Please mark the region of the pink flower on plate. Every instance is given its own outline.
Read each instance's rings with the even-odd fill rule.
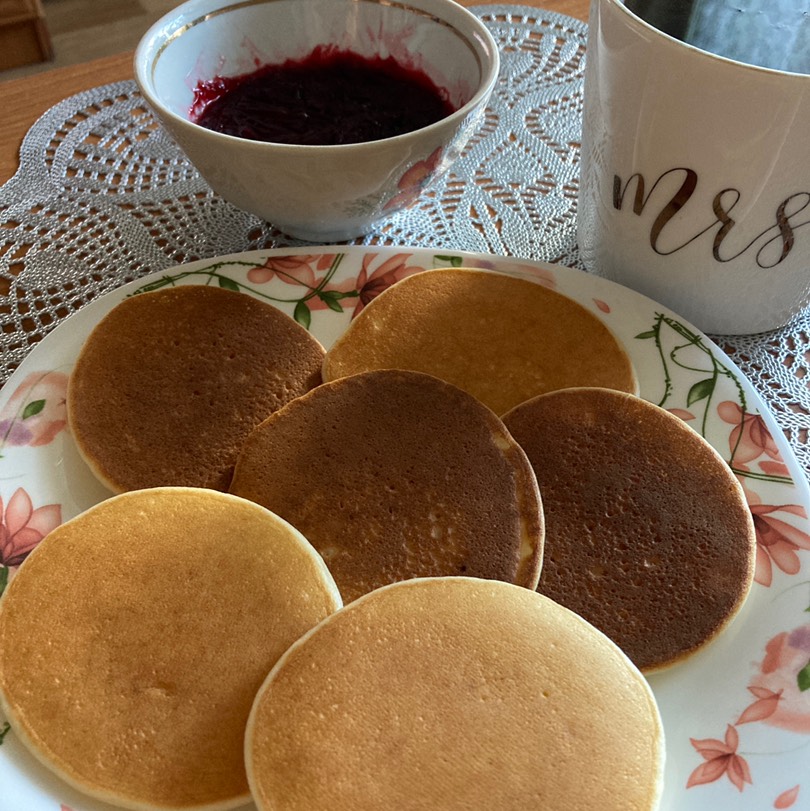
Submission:
[[[679,418],[683,421],[687,422],[696,419],[695,415],[691,412],[687,410],[679,408],[668,408],[666,410],[673,415]]]
[[[757,460],[764,456],[768,457],[758,463],[761,469],[769,474],[788,476],[789,472],[784,463],[778,448],[761,415],[745,413],[739,405],[731,401],[723,401],[718,406],[718,414],[724,422],[735,426],[730,433],[729,442],[734,464],[742,468],[748,463]]]
[[[738,732],[734,726],[728,724],[724,740],[714,739],[690,739],[693,746],[705,761],[693,771],[687,781],[687,788],[714,782],[726,775],[733,785],[741,792],[744,788],[745,783],[752,783],[750,771],[747,761],[737,753],[739,742]]]
[[[68,377],[65,373],[51,371],[30,373],[18,386],[0,413],[0,448],[4,445],[17,446],[39,446],[49,444],[66,425],[66,397]]]
[[[250,269],[246,276],[252,283],[259,284],[267,283],[277,278],[288,284],[306,287],[311,290],[317,287],[318,282],[316,272],[322,272],[329,269],[335,258],[335,254],[305,255],[269,256],[263,265]]]
[[[412,205],[431,180],[440,162],[443,148],[439,147],[425,159],[417,161],[406,170],[400,178],[397,185],[399,190],[384,206],[386,210],[394,208],[398,209]]]
[[[752,723],[752,722],[763,721],[775,713],[782,696],[783,690],[774,691],[767,688],[754,686],[749,686],[748,689],[755,698],[755,701],[746,708],[737,720],[737,724]]]
[[[47,505],[34,509],[31,498],[24,489],[18,488],[12,495],[4,509],[3,501],[0,497],[0,565],[10,569],[18,567],[32,550],[47,534],[61,523],[61,507],[55,504]]]
[[[797,785],[783,792],[777,797],[773,804],[775,809],[786,809],[792,807],[798,798],[800,787],[800,785]]]
[[[746,488],[746,494],[753,519],[756,535],[757,546],[755,576],[755,582],[768,587],[772,584],[774,566],[789,575],[796,575],[801,570],[801,561],[798,554],[799,550],[810,550],[810,535],[776,514],[793,515],[803,518],[808,518],[803,506],[794,504],[778,505],[762,505],[758,496]]]
[[[364,255],[360,272],[354,284],[359,297],[352,317],[357,315],[374,299],[389,287],[406,277],[425,270],[423,266],[411,265],[407,263],[413,254],[406,253],[393,255],[372,270],[373,263],[379,257],[375,252]]]
[[[757,713],[763,717],[757,719],[767,724],[799,733],[810,733],[810,622],[793,630],[780,633],[768,641],[765,647],[765,654],[759,665],[759,671],[752,680],[749,689],[755,696],[761,696],[767,704],[756,709],[757,701],[743,712],[743,717],[752,712]],[[775,700],[768,696],[779,696]]]

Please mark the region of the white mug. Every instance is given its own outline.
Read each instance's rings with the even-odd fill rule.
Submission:
[[[669,36],[643,21],[617,0],[591,0],[585,76],[581,172],[578,208],[578,242],[586,269],[631,287],[671,308],[705,332],[717,334],[751,334],[782,327],[810,303],[810,75],[757,67],[712,54]]]

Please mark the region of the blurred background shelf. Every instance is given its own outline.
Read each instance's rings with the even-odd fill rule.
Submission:
[[[49,32],[40,0],[0,0],[0,71],[28,64],[46,62],[52,58],[53,51]]]
[[[41,72],[52,68],[75,64],[97,58],[132,50],[149,27],[169,10],[180,4],[180,0],[0,0],[0,82]],[[100,75],[98,84],[105,83],[105,77]]]

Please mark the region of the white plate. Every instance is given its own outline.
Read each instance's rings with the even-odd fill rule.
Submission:
[[[727,357],[711,341],[662,306],[613,283],[569,268],[468,253],[437,253],[429,249],[342,247],[258,251],[193,263],[134,282],[90,304],[61,324],[31,352],[0,394],[0,562],[14,563],[14,554],[59,522],[70,518],[107,495],[79,459],[63,420],[66,379],[82,342],[99,319],[128,294],[172,284],[218,284],[266,299],[303,322],[328,348],[360,307],[397,279],[426,268],[466,265],[528,276],[571,297],[599,316],[626,346],[637,370],[643,397],[675,412],[702,434],[733,466],[748,493],[759,534],[757,582],[741,614],[719,640],[683,665],[649,679],[660,703],[666,729],[668,756],[663,811],[810,808],[810,559],[810,491],[783,435],[756,393]],[[48,774],[22,747],[0,717],[0,811],[100,811],[111,807],[85,798]]]

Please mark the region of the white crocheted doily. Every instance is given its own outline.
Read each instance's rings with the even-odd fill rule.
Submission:
[[[0,307],[3,313],[0,384],[4,382],[32,346],[63,318],[104,292],[143,275],[188,261],[253,249],[301,244],[216,197],[157,123],[131,81],[98,87],[67,99],[48,111],[29,132],[22,146],[20,170],[0,191]],[[512,6],[483,6],[473,9],[499,40],[502,72],[481,129],[449,173],[411,210],[401,214],[356,244],[425,246],[519,256],[580,267],[575,232],[586,24],[545,10]],[[810,425],[810,313],[786,329],[763,336],[715,339],[761,393],[782,426],[805,471],[810,471],[808,436]]]

